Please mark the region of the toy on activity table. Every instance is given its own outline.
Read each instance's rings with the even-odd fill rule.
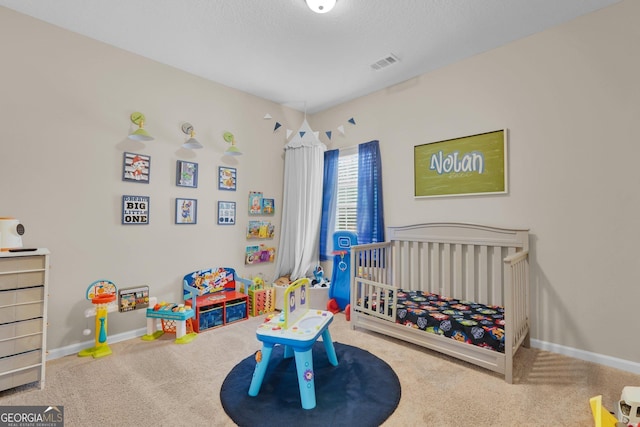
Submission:
[[[172,303],[162,302],[158,303],[155,297],[150,297],[150,307],[146,310],[147,324],[147,334],[141,337],[143,341],[151,341],[157,339],[166,332],[173,332],[176,336],[175,343],[180,344],[190,343],[197,335],[193,326],[193,320],[196,316],[195,314],[196,298],[198,291],[194,288],[189,287],[183,284],[183,289],[185,293],[185,303]],[[158,319],[161,322],[162,328],[158,328]],[[191,296],[189,301],[187,296]]]
[[[334,253],[333,270],[329,292],[329,300],[327,304],[327,310],[336,313],[344,309],[348,321],[350,312],[350,287],[351,255],[351,247],[357,244],[357,237],[355,233],[348,231],[336,231],[333,236]]]
[[[602,406],[602,395],[596,396],[590,399],[590,404],[595,424],[595,427],[640,427],[640,387],[625,386],[622,391],[620,400],[617,402],[615,415]]]
[[[99,280],[90,284],[86,292],[86,296],[87,300],[91,301],[94,307],[85,311],[85,317],[95,316],[95,346],[81,351],[77,355],[82,357],[91,356],[98,358],[110,355],[112,351],[107,343],[107,314],[118,309],[116,301],[117,297],[117,287],[112,281],[106,280]],[[84,332],[88,335],[91,331],[87,328]]]

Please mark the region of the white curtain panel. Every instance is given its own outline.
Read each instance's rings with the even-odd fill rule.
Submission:
[[[324,154],[326,147],[312,130],[305,119],[299,130],[285,147],[285,162],[281,233],[274,279],[284,275],[291,275],[291,281],[303,277],[309,277],[319,262],[319,243],[322,207]]]

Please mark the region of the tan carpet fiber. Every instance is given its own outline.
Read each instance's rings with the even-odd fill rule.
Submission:
[[[48,362],[45,389],[29,386],[0,392],[0,405],[64,405],[65,426],[234,426],[222,408],[219,397],[220,387],[228,372],[239,362],[261,347],[255,336],[256,327],[264,318],[258,317],[202,333],[191,344],[175,345],[171,334],[151,343],[136,339],[110,345],[113,355],[98,359],[69,356]],[[334,341],[362,348],[387,362],[395,371],[401,381],[402,393],[400,404],[383,426],[593,426],[588,398],[602,394],[604,406],[611,410],[624,385],[640,385],[640,376],[598,365],[535,349],[521,349],[516,359],[515,384],[509,385],[498,375],[418,347],[368,332],[351,330],[343,314],[338,314],[330,328]]]

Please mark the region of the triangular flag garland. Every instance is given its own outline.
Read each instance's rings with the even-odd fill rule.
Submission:
[[[273,129],[274,134],[283,126],[280,122],[276,122]],[[323,131],[328,139],[331,140],[333,136],[333,131],[331,130]],[[344,125],[337,126],[337,131],[344,136],[345,134],[345,129]],[[286,139],[289,139],[294,130],[286,128]],[[356,121],[353,116],[346,121],[352,125],[356,125]],[[269,113],[265,114],[264,119],[273,119]],[[305,131],[299,131],[300,137],[304,137]],[[320,131],[314,131],[314,135],[318,138]]]

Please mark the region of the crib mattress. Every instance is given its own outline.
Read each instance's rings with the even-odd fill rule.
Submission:
[[[504,308],[500,306],[489,306],[472,302],[450,298],[431,293],[398,289],[397,298],[396,322],[406,326],[441,335],[460,341],[504,353]]]

